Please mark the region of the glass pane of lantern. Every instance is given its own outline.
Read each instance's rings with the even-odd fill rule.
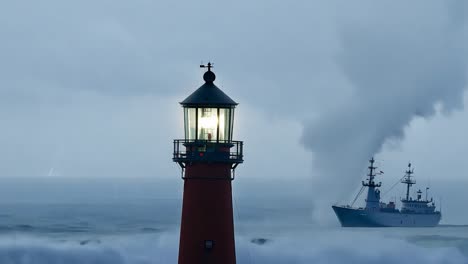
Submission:
[[[198,111],[198,139],[201,140],[216,141],[217,139],[218,118],[217,113],[217,108],[199,108]]]
[[[233,108],[231,109],[230,110],[230,121],[229,138],[231,141],[233,137],[233,133],[234,117],[234,108]]]
[[[219,140],[222,141],[226,140],[228,134],[226,134],[225,127],[229,125],[227,121],[226,123],[227,111],[227,109],[219,109]]]
[[[230,120],[230,113],[231,109],[227,108],[225,109],[220,109],[220,113],[219,120],[220,124],[219,127],[220,131],[219,134],[219,140],[222,141],[230,141],[230,127],[231,129]]]
[[[184,108],[184,135],[187,140],[188,138],[189,129],[188,126],[188,109],[186,108]]]
[[[195,140],[196,134],[196,108],[185,108],[185,125],[186,135],[185,135],[187,140]]]

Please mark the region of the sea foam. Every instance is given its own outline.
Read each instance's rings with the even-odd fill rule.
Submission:
[[[388,264],[386,263],[464,264],[468,263],[468,257],[460,249],[453,245],[446,246],[442,244],[427,246],[413,243],[408,240],[395,237],[390,237],[381,233],[370,233],[327,231],[320,232],[305,232],[301,234],[285,234],[271,235],[267,238],[254,238],[250,236],[242,235],[236,238],[238,264],[248,263],[266,264],[295,263],[299,264],[318,263],[330,264],[337,263],[373,263]],[[9,235],[0,239],[0,263],[5,264],[126,264],[136,264],[177,263],[178,233],[175,231],[171,232],[131,235],[90,235],[79,237],[41,237],[25,235]],[[255,241],[265,241],[265,243],[255,243]]]

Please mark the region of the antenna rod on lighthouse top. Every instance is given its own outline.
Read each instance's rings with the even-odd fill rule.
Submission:
[[[214,67],[212,63],[210,62],[209,61],[207,65],[202,64],[201,63],[200,68],[208,68],[208,71],[211,71],[211,68]]]

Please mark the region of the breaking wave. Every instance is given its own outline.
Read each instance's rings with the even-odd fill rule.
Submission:
[[[301,234],[278,234],[273,237],[257,237],[243,236],[237,237],[237,251],[238,263],[269,263],[273,264],[286,263],[304,264],[309,263],[376,263],[385,264],[389,263],[462,264],[468,263],[468,239],[456,237],[427,236],[416,236],[404,238],[392,237],[379,233],[364,234],[356,232],[345,232],[339,231],[306,232]],[[0,238],[0,263],[5,264],[110,264],[136,264],[177,263],[177,253],[178,235],[176,231],[170,232],[133,235],[78,236],[70,237],[38,237],[27,235],[17,235]]]

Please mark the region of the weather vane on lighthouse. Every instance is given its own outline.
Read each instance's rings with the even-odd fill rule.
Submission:
[[[214,67],[212,63],[210,62],[209,61],[207,65],[204,65],[203,62],[200,66],[200,68],[207,68],[209,72],[210,71],[212,70],[210,69]]]
[[[214,84],[215,74],[211,70],[213,65],[210,61],[207,65],[201,64],[200,67],[209,69],[203,75],[205,83],[180,103],[184,110],[184,118],[185,138],[174,140],[173,160],[181,167],[184,186],[179,251],[179,264],[215,263],[236,264],[232,196],[232,180],[234,180],[234,171],[239,164],[243,162],[243,141],[233,141],[234,109],[238,104]]]

